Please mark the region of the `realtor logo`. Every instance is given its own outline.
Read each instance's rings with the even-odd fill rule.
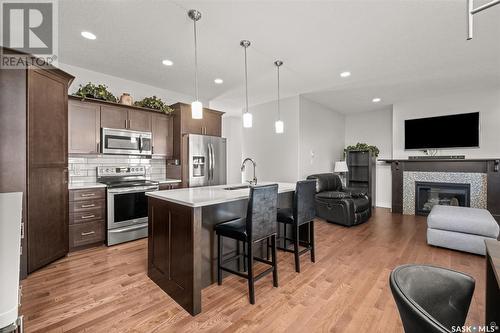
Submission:
[[[2,34],[3,46],[7,47],[31,54],[53,54],[53,26],[53,2],[47,2],[27,3],[19,2],[2,2]]]
[[[1,57],[0,68],[9,69],[22,69],[29,65],[44,66],[51,69],[50,65],[56,65],[57,55],[57,0],[42,0],[35,2],[27,0],[0,0],[0,17],[1,21],[0,44],[0,55]]]

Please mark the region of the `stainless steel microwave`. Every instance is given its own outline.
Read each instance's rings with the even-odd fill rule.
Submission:
[[[152,155],[152,132],[145,132],[121,129],[103,128],[101,130],[101,153],[106,154],[135,155],[148,156]]]

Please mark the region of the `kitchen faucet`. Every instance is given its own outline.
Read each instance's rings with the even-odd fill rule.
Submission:
[[[251,181],[246,181],[251,185],[257,185],[256,170],[256,165],[255,161],[251,158],[248,157],[244,159],[241,166],[241,172],[244,172],[245,170],[245,164],[248,160],[249,161],[253,164],[253,180]]]

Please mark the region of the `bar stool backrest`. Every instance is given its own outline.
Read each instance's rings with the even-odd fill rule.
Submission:
[[[296,182],[296,188],[294,198],[293,216],[295,221],[299,225],[312,221],[316,217],[315,206],[316,180],[305,180]]]
[[[277,227],[276,214],[278,202],[278,184],[272,184],[270,185],[256,186],[250,188],[250,194],[247,212],[247,221],[246,225],[248,237],[250,238],[250,241],[255,241],[260,240],[269,236],[272,234],[277,232]]]

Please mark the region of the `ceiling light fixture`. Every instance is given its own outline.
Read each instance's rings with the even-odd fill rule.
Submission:
[[[381,101],[381,98],[375,97],[377,98],[373,98],[372,101],[373,103],[377,103]]]
[[[173,61],[166,59],[162,61],[162,64],[166,66],[171,66],[173,65]]]
[[[199,101],[198,90],[198,73],[197,50],[197,35],[196,22],[201,19],[201,13],[196,10],[192,9],[188,11],[188,16],[193,20],[194,26],[194,33],[195,67],[195,100],[191,104],[192,119],[203,119],[203,104]]]
[[[277,98],[278,114],[278,118],[276,122],[275,123],[275,131],[278,135],[284,132],[284,123],[281,119],[280,104],[280,66],[284,63],[280,60],[277,60],[273,63],[276,65],[277,69]]]
[[[346,78],[351,76],[351,72],[347,71],[343,71],[345,72],[340,73],[340,75],[342,78]]]
[[[214,83],[217,84],[222,84],[224,82],[223,79],[219,78],[215,78],[217,79],[214,79]]]
[[[247,40],[242,40],[239,45],[244,48],[245,70],[245,94],[246,98],[245,111],[243,114],[243,127],[246,128],[251,128],[252,126],[252,115],[249,111],[248,104],[248,85],[247,64],[247,49],[251,44],[251,42]]]
[[[90,32],[86,31],[82,31],[81,34],[81,36],[85,38],[90,40],[94,40],[96,39],[96,35]]]

